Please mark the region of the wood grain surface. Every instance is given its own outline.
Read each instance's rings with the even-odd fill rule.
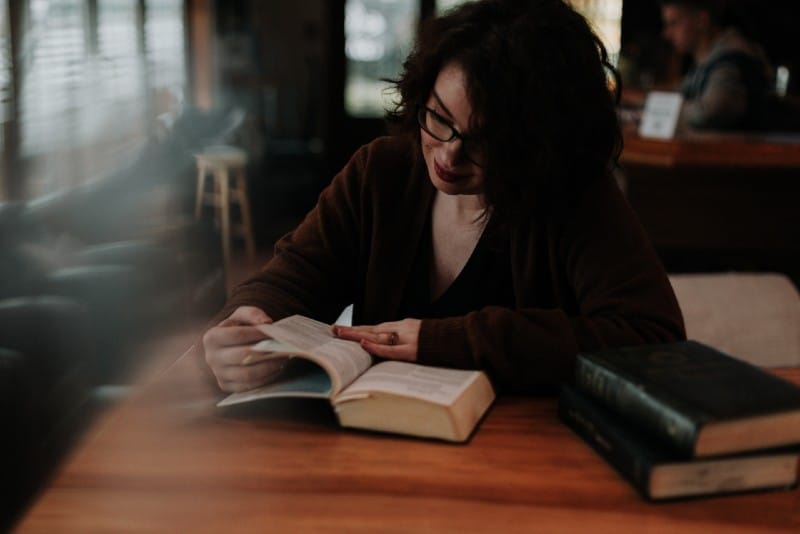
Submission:
[[[322,401],[270,401],[223,413],[213,406],[221,396],[205,382],[197,364],[186,355],[155,381],[100,419],[16,528],[20,532],[341,532],[583,532],[729,532],[800,531],[800,490],[774,491],[656,504],[647,503],[601,458],[557,420],[554,398],[500,398],[468,444],[458,445],[339,429],[329,407]],[[800,368],[777,371],[800,384]]]

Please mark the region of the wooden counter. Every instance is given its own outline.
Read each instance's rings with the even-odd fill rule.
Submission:
[[[625,133],[621,164],[628,198],[670,271],[776,271],[789,274],[797,284],[800,279],[800,136],[795,138],[776,136],[710,133],[697,133],[666,141],[640,138],[634,131]]]
[[[624,167],[634,165],[673,168],[698,168],[709,167],[741,169],[745,168],[765,170],[778,169],[787,169],[797,171],[800,167],[800,134],[757,134],[706,132],[687,132],[673,140],[663,140],[642,138],[635,131],[628,130],[624,131],[624,149],[622,153],[621,162]]]

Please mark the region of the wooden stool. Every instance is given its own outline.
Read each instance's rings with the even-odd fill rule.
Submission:
[[[203,205],[210,205],[215,207],[217,219],[221,227],[224,263],[226,272],[230,272],[231,240],[233,231],[244,238],[249,262],[253,263],[255,255],[255,245],[245,173],[247,162],[246,152],[236,147],[220,145],[207,147],[203,152],[195,155],[198,170],[195,211],[196,220],[201,218]],[[241,219],[241,225],[231,225],[230,207],[234,202],[239,204]],[[213,192],[205,193],[205,180],[208,175],[213,176]]]

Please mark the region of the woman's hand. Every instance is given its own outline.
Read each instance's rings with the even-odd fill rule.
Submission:
[[[375,356],[391,359],[412,362],[417,361],[418,342],[421,320],[417,319],[405,319],[401,321],[383,323],[372,326],[361,326],[349,327],[336,325],[332,328],[334,335],[342,339],[359,342],[364,349]]]
[[[266,384],[277,376],[285,363],[285,358],[249,363],[249,349],[253,344],[267,337],[254,325],[271,323],[272,319],[260,309],[252,306],[240,306],[229,317],[207,331],[202,338],[206,361],[216,377],[219,386],[223,391],[232,392],[245,391]]]

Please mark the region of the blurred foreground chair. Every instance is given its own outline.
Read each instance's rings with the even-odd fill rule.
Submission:
[[[717,273],[711,274],[672,274],[670,279],[684,316],[687,337],[710,345],[739,358],[763,367],[800,367],[800,294],[789,278],[782,274],[768,273]]]
[[[74,440],[87,421],[87,405],[90,399],[90,381],[88,377],[94,350],[90,320],[83,305],[64,297],[37,296],[0,299],[0,427],[3,431],[0,447],[0,532],[6,532],[14,518],[56,465],[62,454]]]
[[[237,112],[203,113],[187,110],[158,141],[145,145],[140,152],[100,179],[33,199],[0,202],[0,424],[4,434],[0,442],[0,531],[4,533],[57,463],[86,422],[114,398],[111,387],[130,385],[144,361],[148,341],[183,324],[203,323],[221,307],[225,298],[221,248],[214,225],[194,219],[192,212],[194,155],[210,143],[222,143],[239,121]]]

